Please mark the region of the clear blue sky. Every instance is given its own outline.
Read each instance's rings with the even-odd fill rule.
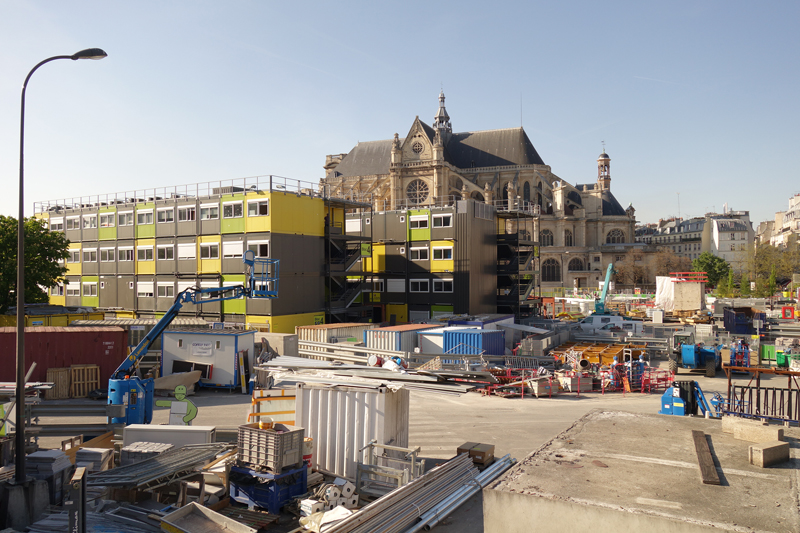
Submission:
[[[723,206],[750,211],[754,223],[774,217],[800,189],[797,154],[800,141],[800,3],[792,1],[560,2],[394,2],[150,1],[0,1],[0,166],[5,194],[0,195],[0,214],[17,216],[20,87],[29,70],[42,59],[91,47],[102,47],[110,56],[102,61],[58,61],[40,68],[28,87],[26,121],[26,209],[30,215],[34,201],[271,174],[318,182],[326,154],[347,152],[358,142],[404,136],[416,115],[429,124],[436,112],[438,91],[443,87],[455,132],[523,126],[540,154],[556,175],[573,184],[593,182],[602,140],[612,160],[612,190],[623,206],[633,203],[640,221],[649,222],[679,214],[692,217]]]

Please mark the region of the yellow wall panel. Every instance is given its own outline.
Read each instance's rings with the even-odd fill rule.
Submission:
[[[386,319],[389,320],[392,315],[395,315],[397,322],[408,322],[408,310],[407,305],[403,304],[386,304]]]
[[[156,258],[155,239],[135,239],[134,251],[136,262],[135,266],[137,275],[143,274],[144,275],[150,275],[155,274],[156,268]],[[138,261],[138,248],[142,246],[150,246],[152,249],[152,260],[148,261]]]
[[[50,295],[49,298],[49,304],[52,305],[56,305],[65,306],[66,304],[66,300],[65,296],[56,296]],[[60,325],[62,324],[57,324]]]
[[[198,244],[197,252],[198,266],[198,273],[217,273],[221,272],[221,256],[222,252],[221,247],[221,239],[219,235],[209,235],[205,236],[200,236],[197,238]],[[201,259],[200,244],[218,244],[218,257],[215,259]]]
[[[280,193],[272,192],[270,203],[271,232],[317,236],[324,236],[324,218],[326,214],[323,199],[304,196],[298,196],[292,193]]]
[[[271,215],[272,211],[271,198],[271,193],[264,191],[258,191],[245,194],[245,232],[249,233],[262,232],[267,232],[271,231]],[[247,202],[252,201],[253,200],[267,200],[269,203],[268,215],[264,216],[248,216],[248,209]]]
[[[453,241],[436,240],[432,240],[431,243],[430,253],[431,263],[430,272],[454,272],[454,266],[454,245]],[[449,249],[451,259],[436,259],[436,249]]]
[[[82,262],[72,263],[67,262],[65,265],[67,269],[66,275],[82,275]],[[67,246],[70,251],[75,250],[81,251],[81,243],[71,243]]]

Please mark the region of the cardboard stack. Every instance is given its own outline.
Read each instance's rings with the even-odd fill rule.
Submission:
[[[493,462],[494,458],[495,445],[483,444],[471,442],[467,442],[458,447],[456,455],[467,454],[472,458],[474,464],[487,465]]]

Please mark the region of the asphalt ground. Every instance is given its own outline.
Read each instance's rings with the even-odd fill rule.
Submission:
[[[421,456],[426,458],[429,467],[454,456],[458,446],[466,442],[488,443],[496,445],[495,456],[500,457],[506,454],[520,460],[572,425],[574,421],[595,409],[602,409],[654,414],[658,412],[663,391],[650,393],[567,393],[548,398],[525,397],[507,398],[470,393],[459,396],[412,392],[410,402],[410,428],[409,447],[421,447]],[[198,414],[192,425],[214,425],[220,430],[233,429],[245,422],[250,403],[249,396],[239,392],[217,391],[204,389],[189,398],[198,406]],[[434,529],[442,533],[477,533],[483,531],[482,497],[479,493]],[[715,378],[707,378],[702,374],[681,369],[678,376],[680,380],[692,379],[697,381],[708,399],[716,392],[727,395],[727,380],[723,372],[718,372]],[[762,386],[786,387],[785,377],[762,375]],[[167,423],[169,409],[156,407],[153,424]],[[58,447],[62,438],[42,438],[39,442],[41,447]],[[733,383],[747,384],[751,379],[750,374],[734,375]],[[82,419],[63,417],[58,419],[58,423],[79,422]],[[666,361],[660,361],[657,365],[666,370]]]

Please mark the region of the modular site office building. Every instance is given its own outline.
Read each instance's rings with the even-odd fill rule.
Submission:
[[[49,289],[51,304],[97,307],[119,318],[158,318],[171,307],[178,293],[189,287],[209,288],[242,284],[246,280],[242,255],[251,249],[256,257],[280,259],[278,299],[238,299],[216,302],[184,305],[180,314],[218,321],[246,324],[263,331],[293,333],[295,326],[356,318],[362,319],[363,310],[354,295],[365,286],[358,273],[349,272],[363,253],[361,242],[370,242],[368,235],[348,235],[343,230],[346,209],[369,208],[368,204],[332,197],[308,182],[268,176],[34,203],[36,217],[44,220],[51,230],[64,232],[70,242],[65,282]]]
[[[373,321],[404,322],[421,322],[455,314],[482,314],[503,313],[519,319],[534,315],[540,302],[538,261],[539,251],[538,242],[533,240],[539,211],[531,206],[504,200],[493,205],[469,199],[463,200],[447,197],[439,205],[388,211],[347,212],[346,232],[372,239],[371,253],[361,261],[361,272],[371,289],[362,293],[362,303],[373,308]]]

